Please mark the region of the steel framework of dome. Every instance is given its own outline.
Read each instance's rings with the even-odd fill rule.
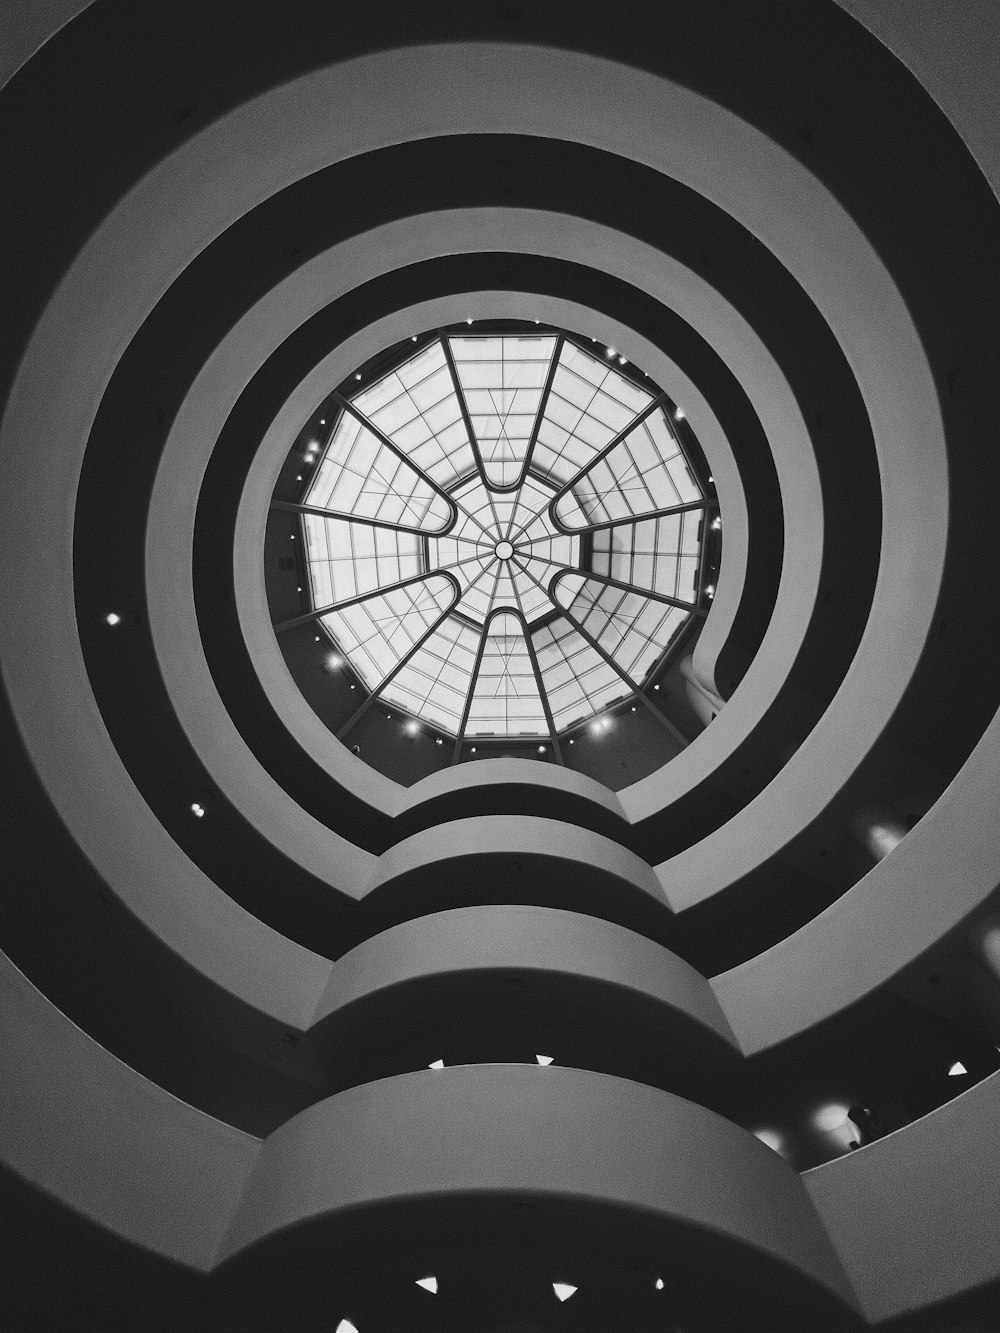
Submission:
[[[369,692],[340,734],[379,699],[455,738],[456,759],[464,738],[539,738],[561,759],[559,737],[568,727],[626,699],[638,699],[658,718],[644,687],[701,602],[700,536],[708,500],[686,456],[676,423],[684,416],[660,390],[621,371],[627,360],[609,346],[601,357],[564,331],[434,334],[371,384],[335,398],[329,424],[306,453],[316,467],[298,507],[305,541],[311,611],[277,628],[317,619]]]

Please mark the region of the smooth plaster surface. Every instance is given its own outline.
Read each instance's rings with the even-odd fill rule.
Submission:
[[[403,1075],[344,1092],[301,1113],[266,1140],[219,1258],[225,1258],[285,1228],[389,1198],[404,1200],[440,1195],[521,1194],[589,1199],[643,1210],[722,1234],[793,1267],[851,1305],[854,1298],[797,1174],[751,1135],[704,1108],[642,1085],[581,1070],[484,1064]],[[331,1151],[334,1145],[351,1144],[351,1151]]]

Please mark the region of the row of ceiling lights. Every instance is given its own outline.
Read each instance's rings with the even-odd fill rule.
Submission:
[[[574,1295],[580,1288],[570,1283],[556,1281],[551,1284],[554,1295],[560,1302],[564,1302]],[[427,1292],[434,1295],[438,1294],[440,1284],[438,1278],[434,1275],[430,1275],[415,1280],[415,1285]],[[350,1319],[343,1318],[337,1326],[335,1333],[360,1333],[358,1328]],[[657,1277],[653,1284],[655,1290],[660,1291],[664,1290],[665,1284],[662,1278]]]

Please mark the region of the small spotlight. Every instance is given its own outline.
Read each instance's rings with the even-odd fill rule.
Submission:
[[[357,1327],[349,1320],[345,1318],[341,1320],[334,1333],[359,1333]]]
[[[681,421],[685,419],[685,413],[680,407],[676,407],[674,413],[674,417],[676,421]]]
[[[472,748],[471,746],[471,753],[474,753],[473,754],[477,753],[477,747],[473,746]]]
[[[720,530],[722,526],[721,516],[717,515],[713,520],[711,524],[711,530]]]
[[[386,714],[386,718],[390,720],[391,720],[392,716],[392,714],[388,712]]]
[[[653,687],[656,691],[660,691],[660,684],[656,683]]]
[[[290,536],[290,540],[294,541],[296,539],[294,534],[291,534]]]
[[[115,627],[121,623],[121,617],[118,613],[112,612],[105,616],[105,622],[108,626]]]
[[[326,664],[329,668],[333,669],[341,667],[343,664],[343,659],[337,654],[332,653],[327,656]]]
[[[314,636],[314,641],[316,642],[320,642],[321,640],[321,636],[317,635]]]
[[[636,706],[632,706],[630,710],[633,713],[637,712],[637,708]]]
[[[552,1284],[554,1292],[559,1300],[563,1302],[570,1298],[579,1289],[569,1284],[556,1282]]]
[[[537,325],[541,324],[540,323],[540,321],[536,319],[534,322]]]
[[[710,584],[705,588],[706,595],[709,599],[713,599],[715,590],[714,585]]]
[[[956,1061],[949,1069],[948,1072],[949,1076],[958,1076],[967,1074],[967,1069],[960,1061]]]
[[[627,360],[623,355],[618,357],[619,364],[624,366],[628,364]]]
[[[473,319],[470,317],[468,317],[465,322],[469,325],[473,324]]]
[[[429,1064],[428,1068],[434,1070],[439,1070],[445,1068],[445,1063],[442,1058],[435,1061]]]
[[[415,1281],[417,1285],[432,1294],[436,1294],[438,1290],[438,1279],[434,1276],[429,1276]]]
[[[442,745],[443,743],[443,739],[439,737],[437,737],[434,742],[438,745]]]
[[[318,421],[321,426],[326,424],[326,418],[322,418]]]
[[[545,745],[539,745],[537,748],[538,753],[545,753],[546,749]]]
[[[714,485],[714,477],[715,476],[709,475],[708,479],[709,483],[710,483]]]
[[[417,336],[412,334],[411,339],[412,343],[417,341]]]
[[[296,588],[295,590],[296,592],[300,592],[303,590],[300,588]]]
[[[192,813],[199,818],[203,817],[205,813],[205,808],[198,802],[192,804],[190,808]]]
[[[536,1060],[538,1065],[547,1067],[553,1063],[554,1057],[540,1054],[536,1054]]]
[[[608,347],[606,350],[606,356],[610,359],[614,359],[617,354],[616,350],[612,347]]]
[[[656,1290],[661,1291],[664,1289],[664,1282],[662,1278],[657,1278],[654,1285]]]
[[[356,373],[355,372],[354,378],[356,381],[360,381],[362,377],[360,372]]]
[[[350,688],[353,692],[356,688],[356,685],[351,683]]]
[[[568,744],[570,745],[574,745],[575,743],[574,739],[570,738]]]
[[[405,730],[407,735],[414,736],[419,735],[420,729],[419,724],[415,721],[411,721],[406,724]]]
[[[296,478],[297,482],[302,482],[303,480],[303,476],[299,474]]]

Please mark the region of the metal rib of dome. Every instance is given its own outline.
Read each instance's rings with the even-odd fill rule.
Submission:
[[[378,699],[456,738],[456,759],[463,738],[551,739],[558,759],[560,733],[642,690],[700,601],[701,525],[707,500],[684,454],[664,394],[621,373],[612,348],[601,359],[564,332],[438,335],[369,386],[339,395],[302,506],[311,611],[369,691],[350,724]]]

